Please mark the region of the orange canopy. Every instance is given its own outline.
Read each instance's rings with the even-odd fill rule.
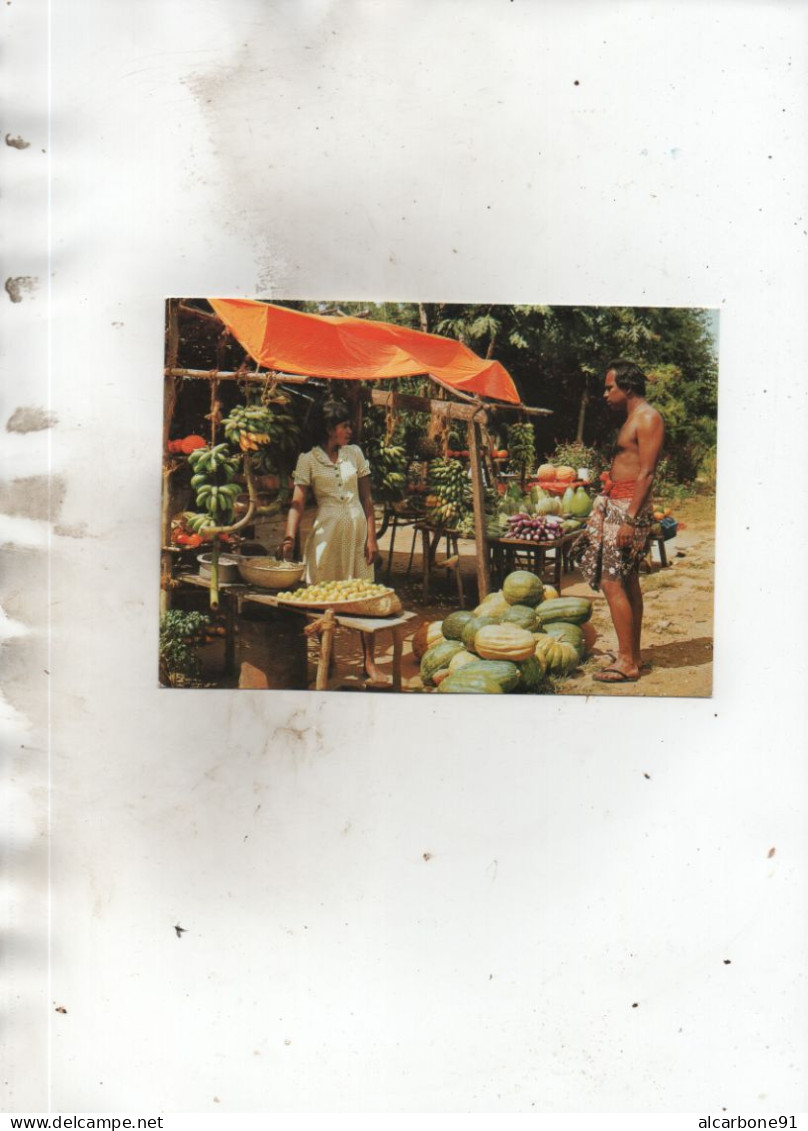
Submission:
[[[207,299],[211,306],[237,340],[259,364],[282,372],[327,378],[376,380],[429,374],[447,386],[462,391],[518,404],[520,399],[512,379],[501,363],[480,358],[459,341],[386,323],[345,316],[324,316],[309,314],[253,300],[239,299]]]

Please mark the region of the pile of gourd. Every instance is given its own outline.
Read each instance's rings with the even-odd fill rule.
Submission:
[[[547,676],[564,677],[579,667],[595,636],[584,629],[592,614],[592,601],[579,597],[562,597],[532,572],[520,570],[507,575],[501,590],[488,596],[472,612],[456,610],[441,620],[423,624],[413,637],[413,651],[420,664],[420,675],[425,688],[436,688],[440,693],[483,694],[516,692],[545,693],[550,689]]]

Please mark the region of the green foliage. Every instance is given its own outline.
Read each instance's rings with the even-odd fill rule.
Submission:
[[[717,362],[707,311],[687,308],[542,306],[536,305],[401,303],[339,303],[338,308],[346,314],[390,322],[459,339],[482,357],[497,359],[510,372],[525,404],[552,409],[552,415],[538,418],[535,424],[537,450],[548,453],[577,441],[592,450],[604,453],[596,466],[607,466],[615,432],[615,421],[603,402],[603,382],[608,363],[620,356],[634,360],[648,375],[648,400],[658,406],[666,420],[669,475],[680,483],[695,479],[716,444]],[[424,414],[401,414],[405,445],[411,454],[417,436],[427,428]],[[402,380],[395,386],[402,391],[436,394],[427,377]],[[289,304],[321,313],[338,311],[336,305]],[[512,420],[503,414],[492,428],[493,432]],[[465,448],[465,438],[456,434],[450,445]],[[591,457],[584,462],[590,467],[595,462]],[[584,466],[571,458],[571,466]]]
[[[169,610],[160,620],[159,648],[160,674],[161,683],[168,686],[181,686],[199,679],[201,668],[198,653],[198,647],[204,640],[205,631],[211,620],[206,614],[177,610]]]

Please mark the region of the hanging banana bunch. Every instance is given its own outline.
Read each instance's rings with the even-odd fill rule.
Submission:
[[[192,471],[191,486],[195,493],[196,503],[200,510],[197,514],[186,514],[186,525],[195,533],[203,533],[206,527],[217,527],[230,525],[234,519],[234,506],[236,498],[242,490],[241,484],[236,481],[240,461],[232,455],[228,442],[211,447],[198,448],[187,457]]]
[[[406,482],[407,455],[404,447],[383,438],[368,445],[368,457],[371,469],[373,496],[378,501],[397,502],[403,498]]]
[[[225,438],[244,453],[254,453],[253,464],[258,473],[271,473],[278,470],[279,458],[296,456],[300,443],[300,427],[296,417],[289,407],[288,397],[277,395],[267,403],[234,406],[224,423]]]
[[[471,486],[463,464],[458,460],[441,457],[430,461],[427,480],[426,515],[427,521],[436,526],[456,525],[471,505]]]

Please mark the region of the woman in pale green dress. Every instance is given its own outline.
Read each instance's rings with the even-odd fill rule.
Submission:
[[[350,443],[352,432],[349,407],[343,402],[329,399],[323,406],[320,443],[299,456],[294,475],[295,485],[282,546],[284,557],[291,557],[309,489],[313,491],[317,507],[317,513],[303,550],[307,584],[355,578],[373,580],[377,545],[369,466],[360,448]],[[372,636],[362,634],[365,672],[370,680],[382,682],[388,681],[375,662]]]

